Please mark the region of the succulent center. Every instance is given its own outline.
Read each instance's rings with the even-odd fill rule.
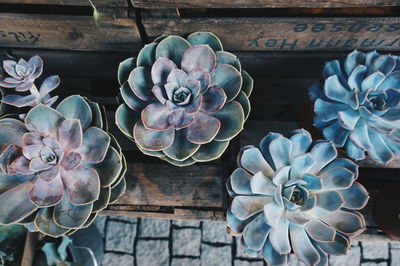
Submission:
[[[58,159],[56,154],[55,154],[53,150],[46,146],[41,150],[40,155],[43,162],[49,165],[53,165],[57,163],[57,159]]]
[[[380,111],[384,110],[388,108],[386,99],[387,97],[387,95],[382,93],[374,93],[368,96],[368,100],[370,107],[370,109]]]
[[[301,190],[296,187],[293,192],[290,199],[291,202],[298,205],[302,205],[304,202],[304,196]]]
[[[28,71],[28,69],[27,68],[23,66],[18,64],[17,66],[16,64],[15,70],[17,74],[21,77],[23,77],[27,75]]]
[[[180,87],[174,91],[172,99],[176,104],[181,105],[185,105],[189,103],[191,96],[191,91],[188,89],[184,87]]]

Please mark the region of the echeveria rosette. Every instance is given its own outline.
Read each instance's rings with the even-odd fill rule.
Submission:
[[[271,133],[262,139],[258,147],[252,146],[247,146],[242,149],[238,157],[238,167],[227,181],[227,188],[233,199],[231,206],[227,214],[228,227],[235,232],[242,234],[242,246],[249,254],[256,254],[261,253],[265,260],[272,265],[283,265],[288,263],[288,257],[290,253],[294,253],[300,261],[308,265],[327,265],[327,255],[342,255],[347,253],[350,245],[350,237],[361,233],[365,228],[365,222],[363,216],[357,211],[366,205],[368,198],[368,194],[364,187],[355,181],[358,175],[358,166],[350,160],[342,158],[337,158],[337,151],[333,143],[326,141],[313,141],[309,133],[302,129],[292,131],[289,139],[278,133]]]
[[[21,59],[17,62],[12,60],[3,60],[3,66],[4,72],[10,76],[0,77],[0,87],[7,88],[13,88],[20,94],[8,94],[1,99],[1,101],[7,104],[15,106],[19,108],[24,107],[32,107],[39,104],[50,106],[58,99],[58,96],[51,97],[49,93],[55,89],[60,83],[60,79],[58,75],[48,76],[43,82],[38,90],[34,82],[43,72],[43,60],[37,55],[30,58],[28,61]],[[30,93],[26,95],[20,95],[26,92]]]
[[[121,131],[136,143],[140,150],[146,154],[158,157],[178,166],[184,166],[199,162],[209,161],[220,157],[227,147],[230,140],[241,131],[250,111],[250,104],[248,98],[253,88],[253,81],[249,75],[241,69],[240,61],[236,56],[223,50],[221,42],[214,34],[206,32],[196,32],[191,34],[185,39],[178,36],[161,36],[152,43],[145,46],[139,53],[137,58],[129,58],[121,63],[118,72],[118,78],[121,85],[121,94],[124,102],[118,109],[116,113],[116,122]]]
[[[0,224],[12,224],[17,223],[26,224],[30,230],[38,230],[44,234],[56,237],[71,233],[78,229],[88,226],[94,219],[98,212],[114,201],[124,192],[126,184],[124,177],[126,169],[126,163],[120,147],[113,136],[105,131],[106,125],[103,112],[99,105],[77,95],[73,95],[62,101],[55,109],[41,104],[34,107],[29,111],[23,121],[10,118],[4,118],[0,120],[0,206]]]
[[[314,104],[314,125],[322,131],[325,138],[334,142],[337,147],[343,147],[347,154],[354,160],[360,160],[368,157],[380,163],[387,163],[400,154],[400,62],[399,56],[389,55],[381,55],[375,51],[366,53],[354,51],[343,61],[336,60],[327,62],[323,71],[324,82],[314,84],[310,89],[310,96]]]

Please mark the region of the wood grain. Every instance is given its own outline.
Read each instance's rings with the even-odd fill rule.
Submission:
[[[45,5],[61,5],[82,6],[90,6],[89,1],[87,0],[0,0],[0,3],[13,4],[24,4]],[[92,0],[93,4],[97,7],[102,6],[128,6],[128,2],[125,0]]]
[[[194,1],[190,0],[131,0],[135,7],[146,8],[279,8],[302,7],[310,8],[315,7],[327,8],[332,7],[349,7],[372,6],[394,6],[399,5],[400,1],[396,0],[326,0],[328,1],[320,0],[249,0],[245,1],[237,0],[198,0]]]
[[[0,23],[2,26],[0,30],[0,47],[39,48],[90,51],[136,51],[141,46],[141,42],[135,21],[130,18],[102,16],[97,26],[91,16],[48,15],[34,14],[0,13]]]
[[[159,164],[133,163],[128,163],[128,172],[126,176],[127,186],[127,191],[123,197],[118,201],[117,205],[153,205],[162,206],[211,207],[223,207],[225,195],[224,186],[225,181],[229,175],[228,167],[221,165],[200,164],[181,168],[166,164],[162,164],[161,160]]]
[[[365,50],[377,49],[391,51],[400,51],[400,17],[315,17],[311,18],[303,17],[268,17],[263,18],[253,17],[246,18],[242,17],[200,18],[143,18],[143,24],[148,34],[152,39],[162,34],[176,34],[184,36],[196,31],[210,31],[219,36],[226,50],[243,51],[349,51],[355,49]]]

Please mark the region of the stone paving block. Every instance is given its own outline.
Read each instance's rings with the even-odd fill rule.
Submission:
[[[110,216],[110,218],[114,220],[118,220],[127,222],[132,223],[137,223],[138,218],[134,217],[130,217],[118,216]]]
[[[220,266],[231,265],[231,261],[232,257],[231,252],[231,247],[230,245],[224,246],[214,246],[206,244],[202,244],[201,246],[202,250],[201,257],[201,265],[212,266]]]
[[[107,216],[97,216],[93,224],[96,226],[100,233],[103,238],[105,234],[105,228]]]
[[[186,229],[174,229],[173,232],[172,244],[173,246],[173,255],[199,256],[200,256],[201,233],[201,229],[196,229],[188,228]]]
[[[236,245],[236,252],[235,254],[236,258],[262,258],[261,255],[257,256],[256,254],[256,256],[245,253],[241,245],[240,237],[235,237]]]
[[[391,262],[391,266],[400,266],[400,243],[392,242],[391,244],[390,242],[390,246]]]
[[[263,261],[249,261],[237,259],[234,262],[234,266],[263,266]]]
[[[140,224],[139,233],[139,237],[151,237],[155,238],[164,237],[168,237],[170,232],[169,233],[170,227],[170,221],[168,220],[157,219],[147,218],[143,218],[145,219],[141,219]]]
[[[200,221],[181,220],[174,220],[172,223],[177,226],[182,227],[199,227],[200,225]]]
[[[134,264],[134,258],[132,255],[124,254],[125,255],[110,253],[105,253],[103,257],[103,260],[101,264],[103,266],[112,266],[116,265],[123,266],[133,266]]]
[[[378,262],[380,263],[376,262],[364,262],[360,265],[363,266],[388,266],[388,263],[386,262]]]
[[[330,266],[334,266],[353,265],[359,265],[361,260],[361,248],[358,246],[353,246],[349,251],[348,256],[330,256],[329,258]]]
[[[200,266],[201,264],[201,263],[200,259],[186,258],[173,258],[171,264],[171,266]]]
[[[112,221],[107,221],[107,229],[106,242],[105,249],[109,251],[118,251],[128,253],[133,253],[134,239],[136,235],[136,224],[131,224],[122,222]]]
[[[137,266],[160,266],[169,265],[169,257],[168,240],[139,240],[136,247],[136,256]],[[117,265],[120,266],[126,266],[124,265]]]
[[[203,236],[202,240],[206,242],[221,243],[232,243],[232,239],[234,238],[228,235],[225,222],[203,222]]]
[[[370,242],[364,241],[363,243],[362,241],[363,257],[365,259],[384,259],[384,260],[389,258],[389,247],[388,243],[382,242]]]

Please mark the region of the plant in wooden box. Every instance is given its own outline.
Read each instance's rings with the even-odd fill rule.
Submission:
[[[120,147],[114,137],[106,131],[106,124],[103,111],[98,104],[80,96],[74,95],[62,100],[55,109],[39,102],[31,103],[35,106],[22,119],[7,117],[0,120],[0,206],[0,224],[12,224],[17,223],[24,224],[31,230],[38,230],[44,234],[55,237],[71,233],[92,223],[98,212],[117,199],[125,190],[125,177],[126,163]],[[45,86],[44,92],[48,92],[53,86]],[[3,82],[8,82],[6,77]]]
[[[238,167],[227,181],[227,188],[233,200],[227,215],[228,226],[233,232],[242,234],[241,242],[244,249],[251,254],[261,253],[266,261],[272,265],[278,265],[287,264],[289,253],[294,253],[300,261],[308,265],[327,265],[327,255],[342,255],[347,253],[350,245],[350,237],[361,233],[365,228],[365,222],[363,217],[357,210],[363,208],[367,202],[368,196],[367,192],[361,184],[355,182],[358,176],[358,166],[350,160],[337,157],[337,151],[333,143],[326,141],[313,141],[310,135],[307,131],[300,129],[292,132],[289,139],[277,133],[271,133],[262,139],[258,147],[252,146],[247,146],[242,149],[238,157]]]
[[[314,125],[322,131],[325,138],[334,142],[337,147],[343,147],[347,154],[354,160],[359,160],[368,157],[380,163],[389,163],[395,156],[400,154],[400,57],[391,55],[381,55],[375,51],[366,53],[354,51],[343,61],[335,60],[326,63],[323,72],[323,81],[315,84],[310,88],[310,96],[314,104]]]
[[[140,150],[145,154],[158,157],[178,166],[184,166],[199,162],[209,161],[220,157],[227,147],[231,139],[241,131],[250,111],[250,104],[248,98],[252,90],[253,81],[247,73],[241,69],[240,61],[236,56],[223,50],[221,42],[214,34],[206,32],[196,32],[191,34],[185,39],[178,36],[162,36],[144,47],[140,52],[137,58],[129,58],[121,63],[118,72],[121,94],[124,102],[118,109],[116,113],[116,122],[121,131],[136,143]]]

